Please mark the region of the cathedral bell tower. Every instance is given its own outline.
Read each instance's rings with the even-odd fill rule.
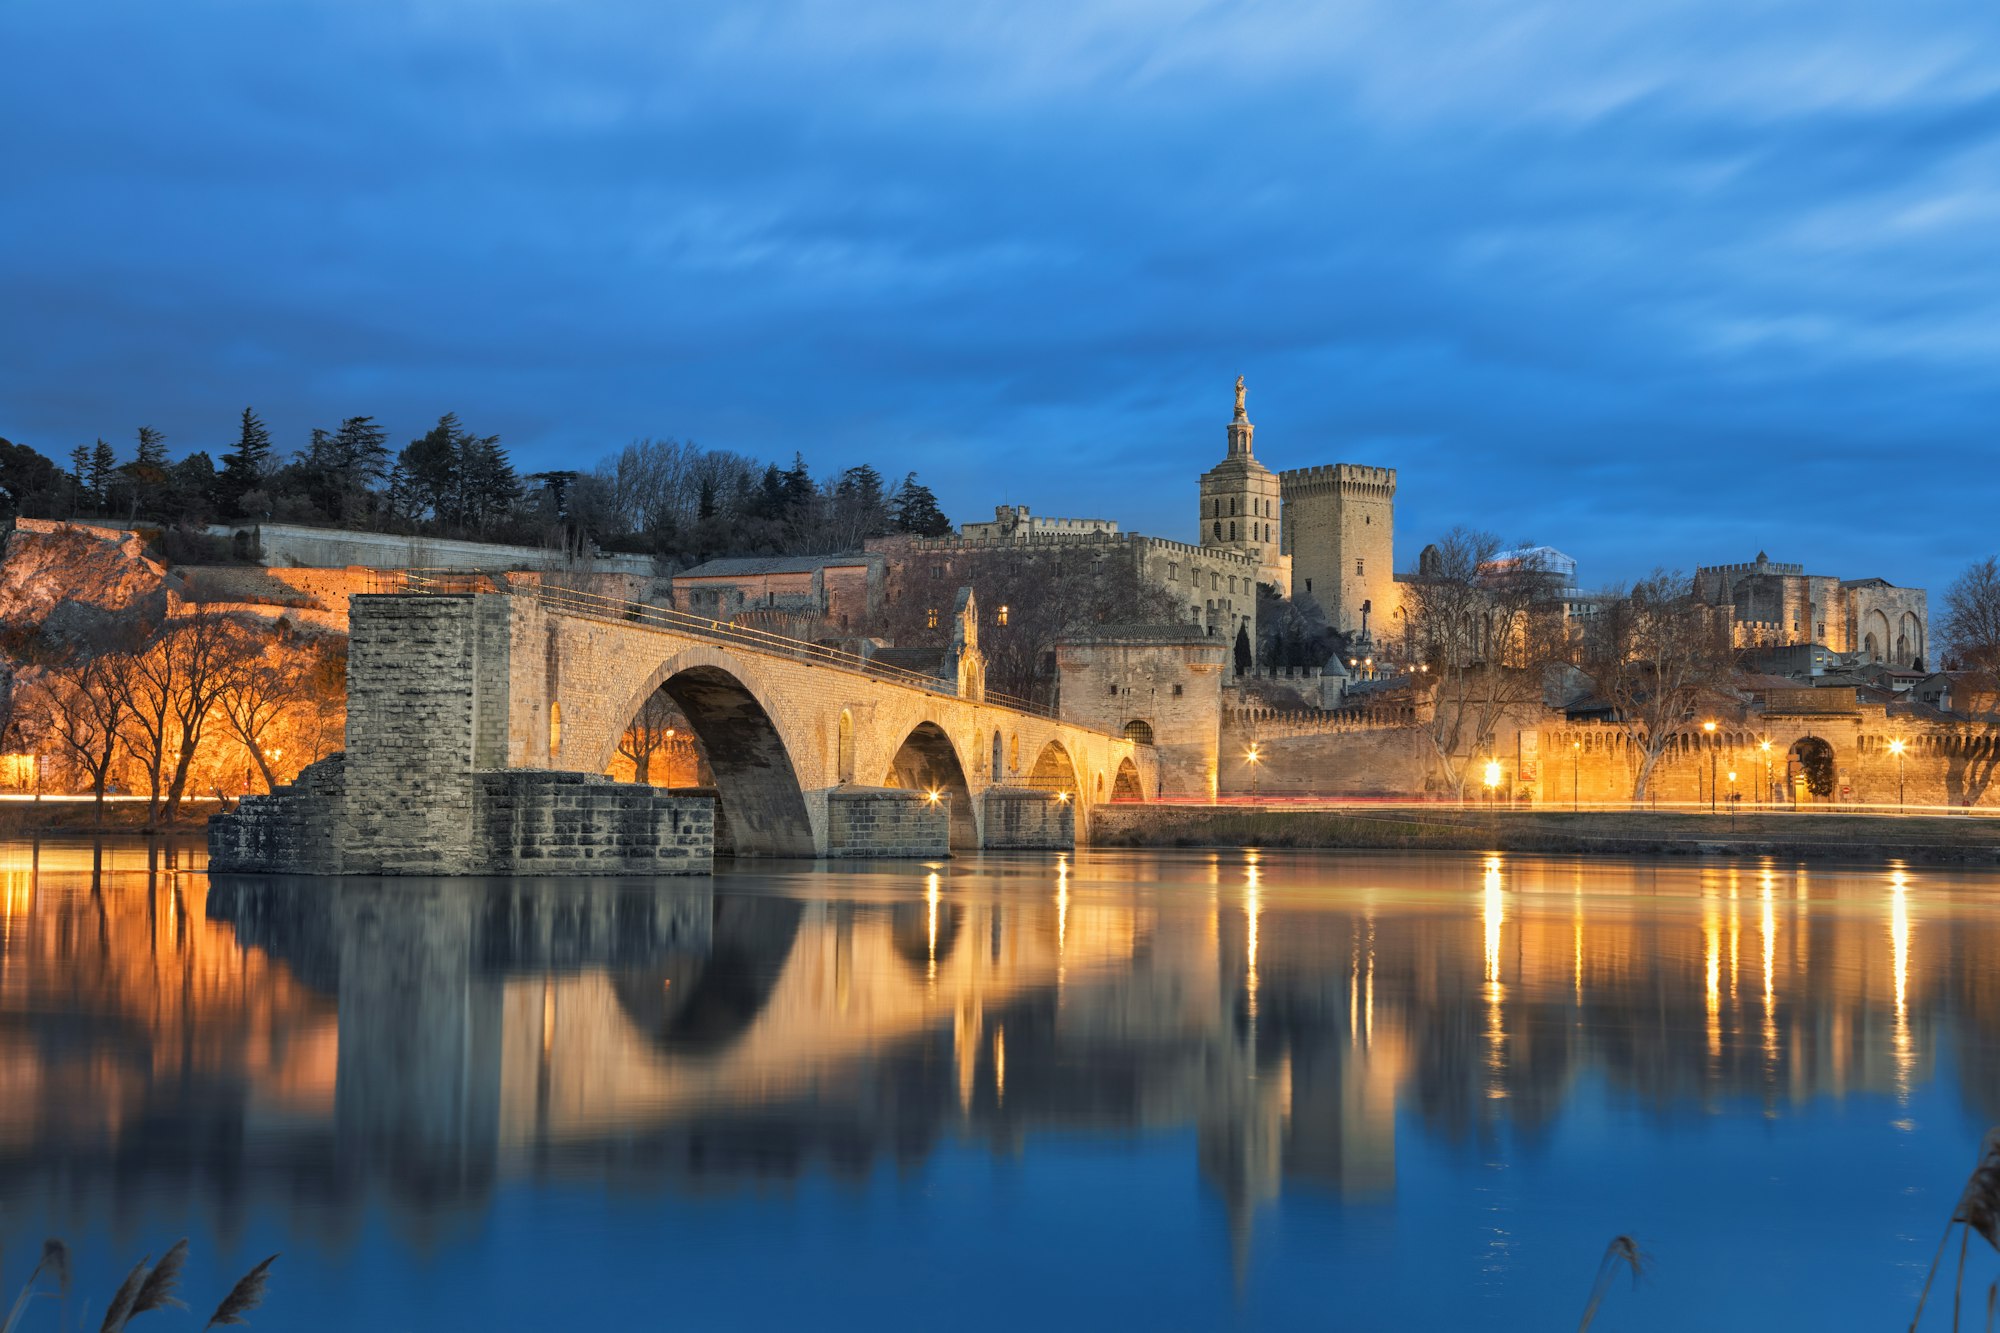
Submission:
[[[1224,459],[1200,477],[1200,544],[1206,548],[1218,548],[1240,553],[1257,563],[1256,581],[1275,585],[1289,596],[1289,561],[1280,555],[1280,485],[1278,477],[1255,458],[1252,449],[1254,427],[1246,415],[1244,378],[1236,380],[1234,416],[1227,428],[1228,449]]]

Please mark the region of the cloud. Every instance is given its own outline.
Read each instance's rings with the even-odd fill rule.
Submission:
[[[867,458],[892,473],[919,469],[962,517],[1007,498],[1184,537],[1193,530],[1193,476],[1220,455],[1229,381],[1248,373],[1261,453],[1278,467],[1344,459],[1399,466],[1405,552],[1461,520],[1565,546],[1598,578],[1755,552],[1935,587],[1992,543],[1996,228],[2000,192],[2000,13],[1972,4],[1902,9],[1875,4],[1193,3],[892,5],[555,3],[285,4],[191,0],[182,6],[24,4],[0,15],[13,72],[0,94],[9,200],[0,211],[0,432],[53,452],[151,420],[185,447],[219,442],[246,401],[296,444],[310,425],[369,410],[409,435],[449,408],[541,466],[660,433],[831,469]]]

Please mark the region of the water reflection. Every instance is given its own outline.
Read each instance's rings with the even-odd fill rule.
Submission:
[[[1502,1131],[1528,1141],[1547,1133],[1581,1079],[1597,1077],[1649,1116],[1672,1121],[1742,1104],[1774,1117],[1811,1099],[1878,1091],[1903,1100],[1932,1077],[1940,1041],[1956,1043],[1963,1096],[1982,1120],[2000,1118],[1991,1054],[2000,927],[1985,908],[1954,904],[1941,874],[1502,860],[1319,859],[1235,853],[1003,859],[823,872],[792,868],[667,883],[209,880],[172,848],[6,847],[0,859],[0,1176],[9,1200],[56,1196],[113,1214],[150,1185],[195,1192],[225,1214],[255,1198],[293,1209],[297,1225],[341,1231],[368,1197],[388,1198],[409,1224],[478,1202],[509,1176],[682,1188],[918,1161],[951,1136],[1015,1152],[1038,1130],[1191,1127],[1208,1195],[1225,1209],[1241,1264],[1259,1204],[1304,1187],[1356,1200],[1392,1197],[1411,1135],[1490,1153]]]

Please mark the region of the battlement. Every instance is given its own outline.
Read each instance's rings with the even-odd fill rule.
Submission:
[[[1250,552],[1260,548],[1243,551],[1223,547],[1203,546],[1133,533],[1077,532],[1036,532],[1024,536],[1006,537],[974,537],[954,536],[904,539],[908,545],[899,547],[913,552],[936,552],[940,553],[1031,549],[1050,547],[1126,546],[1138,548],[1141,555],[1153,550],[1238,564],[1254,574],[1259,565],[1258,557]]]
[[[1719,576],[1730,579],[1756,574],[1766,574],[1804,576],[1803,564],[1762,561],[1697,567],[1696,577]]]
[[[1288,493],[1336,492],[1369,495],[1392,498],[1395,492],[1397,474],[1394,468],[1338,463],[1286,470],[1279,474],[1281,484]]]

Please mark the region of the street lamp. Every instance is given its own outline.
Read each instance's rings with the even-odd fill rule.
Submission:
[[[1246,752],[1246,762],[1250,766],[1253,784],[1253,803],[1257,800],[1259,792],[1258,780],[1260,771],[1259,766],[1261,758],[1258,746],[1253,743]]]
[[[1497,789],[1503,778],[1503,768],[1497,757],[1487,760],[1483,769],[1483,780],[1488,792],[1489,805],[1497,798]]]
[[[1711,773],[1710,778],[1711,814],[1715,813],[1717,808],[1716,777],[1717,762],[1714,741],[1714,735],[1717,729],[1717,723],[1711,719],[1702,723],[1702,729],[1709,737],[1711,752]]]
[[[1889,747],[1891,753],[1895,756],[1897,763],[1899,800],[1899,815],[1905,813],[1905,796],[1903,758],[1906,747],[1904,740],[1899,738],[1891,740]]]
[[[1763,754],[1766,777],[1764,787],[1763,800],[1768,803],[1772,797],[1771,743],[1768,738],[1760,741],[1759,747]]]
[[[1733,769],[1727,772],[1727,779],[1731,785],[1731,810],[1732,814],[1731,829],[1735,828],[1735,819],[1739,797],[1736,790],[1737,772]]]
[[[1573,811],[1580,811],[1580,741],[1572,741],[1573,757]]]

